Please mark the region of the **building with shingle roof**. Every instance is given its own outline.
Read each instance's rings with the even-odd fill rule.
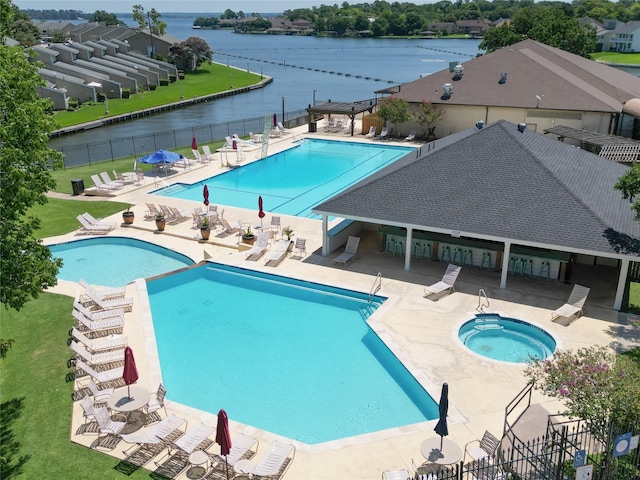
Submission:
[[[481,119],[487,124],[503,119],[516,123],[526,122],[528,129],[540,132],[558,125],[605,134],[615,134],[632,137],[633,120],[640,117],[640,105],[636,106],[632,100],[640,101],[640,78],[617,69],[532,40],[526,40],[459,64],[463,69],[461,75],[456,75],[452,67],[399,86],[399,91],[394,96],[402,98],[415,105],[424,100],[431,101],[446,112],[446,118],[437,123],[436,134],[442,136],[469,128]],[[419,125],[409,122],[398,126],[401,134],[420,129]]]
[[[614,186],[627,167],[510,122],[501,120],[484,127],[467,129],[424,146],[314,208],[313,212],[323,216],[323,238],[328,242],[327,217],[337,217],[360,222],[364,225],[392,227],[405,236],[405,246],[411,246],[414,237],[440,235],[442,244],[455,236],[457,242],[481,242],[489,250],[501,253],[501,288],[506,288],[510,254],[518,249],[536,257],[556,257],[567,266],[572,260],[594,266],[597,262],[617,265],[619,281],[613,308],[620,309],[630,262],[637,261],[640,254],[640,222],[635,219],[629,203]],[[410,270],[411,248],[406,248],[405,269]],[[323,244],[323,254],[330,253]]]

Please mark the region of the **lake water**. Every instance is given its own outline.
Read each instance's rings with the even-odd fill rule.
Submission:
[[[255,117],[276,113],[292,111],[304,109],[316,99],[317,104],[327,100],[348,102],[376,97],[375,92],[396,84],[408,82],[448,67],[449,62],[470,60],[480,53],[478,49],[479,40],[463,39],[432,39],[424,40],[297,37],[284,35],[253,35],[237,34],[227,30],[192,30],[193,21],[199,14],[180,16],[166,14],[162,19],[168,24],[167,33],[180,39],[185,39],[193,35],[202,37],[214,51],[214,61],[274,77],[274,81],[266,87],[245,94],[234,96],[120,124],[100,128],[51,140],[50,147],[55,148],[119,138]],[[120,18],[130,23],[131,18],[118,14]]]

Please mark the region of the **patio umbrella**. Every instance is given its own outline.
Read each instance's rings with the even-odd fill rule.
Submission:
[[[209,193],[208,186],[205,184],[203,188],[203,196],[204,200],[203,202],[205,206],[208,206],[209,204]]]
[[[128,387],[128,395],[130,398],[130,385],[134,383],[138,380],[138,374],[133,353],[131,347],[127,346],[124,353],[124,363],[123,378],[125,382]]]
[[[229,478],[228,469],[227,456],[229,453],[232,446],[232,443],[230,435],[228,421],[228,417],[224,409],[220,409],[217,416],[218,420],[217,425],[216,437],[215,440],[220,446],[221,455],[225,456],[226,472],[227,479]]]
[[[277,115],[275,112],[273,115],[273,127],[276,127],[277,125]]]
[[[196,138],[194,135],[192,138],[191,148],[194,150],[198,150],[198,146],[197,143]]]
[[[182,157],[181,155],[173,152],[161,149],[153,153],[138,159],[139,162],[144,163],[155,165],[161,165],[159,164],[169,165],[180,160]],[[165,172],[166,175],[166,169]]]
[[[441,442],[440,449],[442,450],[443,437],[448,435],[447,417],[448,409],[448,384],[444,383],[442,387],[441,395],[439,403],[439,419],[434,429],[437,434],[441,436]]]
[[[259,210],[258,215],[261,221],[261,228],[262,226],[262,220],[265,216],[265,212],[263,210],[263,201],[261,196],[259,196],[258,200],[258,204]]]

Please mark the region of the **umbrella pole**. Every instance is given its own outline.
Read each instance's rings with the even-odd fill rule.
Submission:
[[[225,459],[226,473],[227,480],[229,480],[229,473],[228,468],[227,455],[225,455]]]
[[[442,453],[443,443],[443,436],[441,436],[440,450]]]

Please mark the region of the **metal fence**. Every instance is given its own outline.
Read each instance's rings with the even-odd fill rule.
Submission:
[[[131,156],[142,156],[160,149],[173,149],[186,147],[190,145],[194,135],[200,145],[222,140],[226,137],[235,134],[246,136],[253,132],[258,133],[264,131],[266,121],[272,122],[272,117],[256,117],[221,123],[190,127],[142,135],[118,138],[93,143],[68,146],[60,149],[64,156],[64,167],[68,168],[114,160],[119,158]],[[297,119],[307,116],[306,110],[291,111],[286,114],[287,118],[292,118],[295,124],[299,124]],[[289,126],[288,120],[285,125]]]

